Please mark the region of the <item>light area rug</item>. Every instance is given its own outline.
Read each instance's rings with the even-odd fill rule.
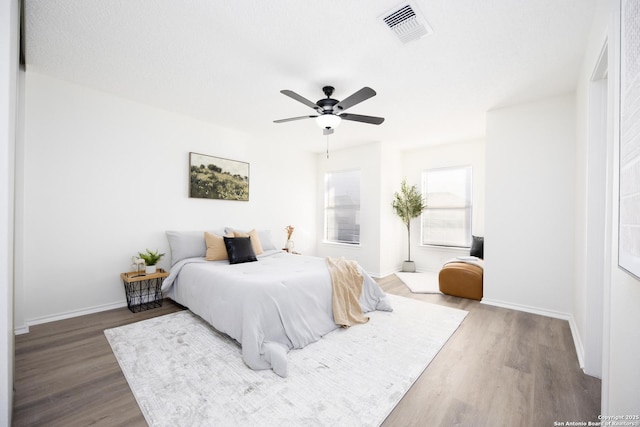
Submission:
[[[394,274],[414,293],[441,293],[439,287],[438,272],[398,272]]]
[[[148,425],[156,426],[377,426],[383,421],[465,318],[465,311],[390,295],[394,312],[368,312],[370,319],[368,323],[334,331],[307,347],[289,352],[289,376],[283,379],[270,371],[253,371],[243,363],[238,343],[213,329],[201,319],[187,310],[104,331]]]

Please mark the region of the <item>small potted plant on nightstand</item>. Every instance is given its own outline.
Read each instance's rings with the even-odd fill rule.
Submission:
[[[161,258],[166,254],[159,254],[157,249],[154,253],[147,248],[145,253],[139,252],[139,257],[145,261],[145,274],[152,274],[156,272],[156,265]]]
[[[408,255],[407,260],[403,262],[402,272],[416,272],[415,263],[411,259],[410,246],[411,248],[411,220],[420,215],[427,207],[426,201],[418,190],[416,186],[407,186],[406,179],[401,182],[401,191],[394,193],[394,200],[392,204],[394,211],[401,219],[407,228],[408,238]]]

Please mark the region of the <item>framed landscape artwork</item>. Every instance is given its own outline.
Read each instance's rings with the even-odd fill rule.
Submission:
[[[621,0],[620,74],[619,179],[619,266],[640,280],[640,0]]]
[[[249,163],[232,160],[201,154],[191,152],[189,155],[189,197],[196,198],[249,201]]]

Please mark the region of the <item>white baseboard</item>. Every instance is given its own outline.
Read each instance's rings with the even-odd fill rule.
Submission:
[[[483,298],[480,303],[495,306],[525,312],[568,321],[574,344],[580,368],[584,370],[584,350],[577,327],[575,320],[572,314],[537,308],[529,306],[511,303]]]
[[[45,316],[27,320],[26,325],[15,328],[14,331],[15,335],[25,334],[29,332],[29,327],[40,324],[86,315],[119,308],[126,307],[127,305],[126,301],[117,302],[91,307],[84,309],[70,311],[49,316]]]
[[[22,326],[14,328],[14,335],[20,335],[24,334],[29,333],[29,326],[25,325]]]
[[[525,305],[511,303],[503,301],[487,299],[488,298],[483,298],[481,303],[484,304],[521,311],[564,320],[570,320],[571,315],[567,313],[558,312]]]
[[[574,343],[579,364],[580,368],[584,371],[585,366],[584,359],[584,349],[578,330],[577,325],[573,316],[571,316],[569,320],[569,324]]]

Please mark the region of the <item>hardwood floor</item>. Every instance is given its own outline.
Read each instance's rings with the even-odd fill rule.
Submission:
[[[553,426],[555,421],[596,421],[600,410],[600,380],[586,375],[579,368],[568,322],[481,304],[476,301],[442,295],[413,294],[392,274],[378,281],[385,292],[470,311],[463,323],[383,423],[384,427],[407,426]],[[13,426],[146,426],[145,421],[104,335],[102,330],[181,310],[179,306],[166,300],[162,307],[134,314],[125,308],[34,326],[30,333],[16,337],[14,419]]]
[[[139,426],[147,425],[104,335],[103,330],[177,311],[183,308],[165,299],[162,307],[133,314],[126,307],[31,327],[28,334],[15,336],[15,385],[13,426]]]
[[[386,292],[465,310],[469,312],[462,324],[385,421],[383,426],[521,426],[554,426],[554,422],[579,421],[596,421],[600,411],[601,380],[584,374],[579,366],[569,326],[567,321],[485,305],[477,301],[442,295],[413,294],[393,275],[378,281]]]

